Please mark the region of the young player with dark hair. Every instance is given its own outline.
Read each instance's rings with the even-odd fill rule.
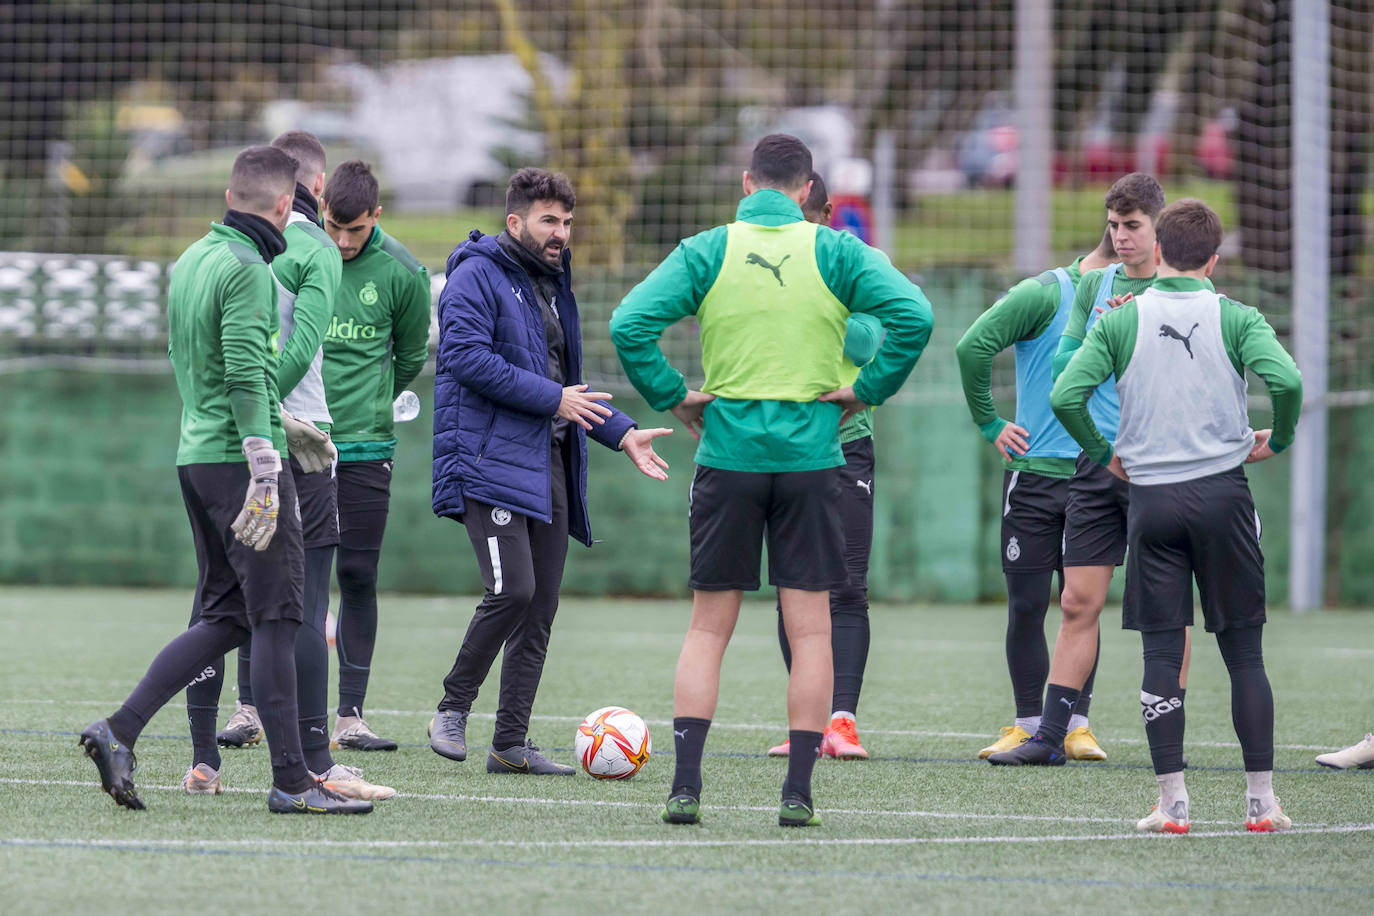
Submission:
[[[1160,274],[1153,286],[1097,322],[1055,385],[1051,400],[1055,413],[1091,460],[1130,486],[1129,549],[1125,627],[1142,631],[1144,662],[1140,704],[1160,792],[1160,803],[1136,827],[1143,832],[1186,833],[1189,828],[1189,798],[1183,779],[1184,700],[1179,685],[1186,629],[1193,621],[1193,582],[1200,591],[1206,631],[1214,633],[1231,679],[1232,715],[1246,772],[1246,828],[1257,833],[1287,829],[1292,825],[1273,792],[1273,696],[1263,665],[1262,638],[1266,602],[1260,523],[1242,465],[1270,458],[1291,444],[1302,401],[1301,375],[1261,313],[1214,293],[1204,283],[1216,264],[1222,233],[1220,220],[1205,204],[1191,199],[1176,202],[1160,215],[1153,255]],[[1096,387],[1114,373],[1121,412],[1114,443],[1103,437],[1087,404]],[[1246,369],[1265,380],[1273,409],[1273,429],[1253,431],[1248,422]]]
[[[679,824],[699,822],[703,746],[717,702],[721,659],[740,611],[743,590],[758,590],[762,542],[767,539],[770,583],[779,589],[792,660],[788,692],[790,756],[778,819],[781,826],[819,825],[811,795],[811,777],[834,693],[828,591],[845,586],[844,541],[837,504],[839,471],[845,460],[838,433],[841,421],[892,396],[913,368],[931,332],[931,309],[923,294],[880,253],[853,236],[805,221],[800,206],[810,194],[811,153],[795,136],[769,135],[754,148],[735,222],[689,237],[621,302],[611,320],[612,338],[628,377],[653,408],[671,411],[700,440],[690,498],[692,617],[678,662],[674,690],[675,776],[662,819]],[[691,391],[657,345],[665,328],[691,315],[699,321],[705,382],[702,391]],[[848,387],[841,377],[846,319],[851,312],[869,312],[881,321],[888,334],[876,356]]]
[[[351,159],[337,166],[323,193],[324,228],[342,255],[341,283],[334,300],[334,313],[324,339],[323,376],[333,423],[332,438],[337,447],[338,558],[337,577],[341,593],[335,642],[339,666],[339,704],[330,747],[361,750],[396,750],[397,742],[377,736],[362,717],[377,629],[377,571],[389,507],[391,474],[395,450],[392,402],[421,371],[428,352],[431,295],[428,271],[404,247],[380,228],[379,184],[366,163]]]
[[[472,544],[486,589],[444,685],[444,696],[428,728],[433,751],[457,762],[467,759],[467,715],[498,653],[504,651],[496,724],[486,761],[487,772],[570,776],[575,769],[547,758],[528,738],[529,719],[546,658],[570,537],[591,546],[586,496],[587,437],[624,454],[648,477],[663,481],[667,465],[653,451],[652,440],[670,429],[639,429],[633,419],[604,403],[612,397],[583,385],[580,321],[571,285],[569,240],[576,196],[566,176],[528,167],[513,175],[506,194],[506,230],[494,238],[475,231],[449,257],[447,279],[439,304],[440,333],[435,392],[433,503],[434,514],[461,521]]]
[[[1072,718],[1097,663],[1100,617],[1115,568],[1124,562],[1127,544],[1128,487],[1080,453],[1068,485],[1063,538],[1064,584],[1060,598],[1061,622],[1051,661],[1040,720],[1031,737],[986,757],[993,765],[1063,765],[1067,759],[1066,737],[1075,724]],[[1099,315],[1149,288],[1155,280],[1155,222],[1165,205],[1164,191],[1152,176],[1133,172],[1116,181],[1104,197],[1108,232],[1120,262],[1082,275],[1054,362],[1054,376],[1061,372]],[[1094,421],[1105,435],[1115,435],[1119,410],[1113,378],[1109,378],[1090,398]],[[1180,687],[1186,686],[1187,654],[1185,650]]]
[[[869,611],[866,582],[872,543],[874,466],[872,410],[862,410],[843,422],[839,434],[846,464],[840,469],[839,511],[845,539],[846,584],[830,591],[831,638],[834,673],[831,716],[822,738],[820,754],[838,759],[863,760],[869,756],[857,737],[857,709],[870,643]],[[881,342],[881,322],[860,312],[847,318],[841,380],[852,385],[861,367],[871,361]],[[828,227],[833,209],[821,174],[811,172],[811,193],[801,208],[807,221]],[[791,671],[791,655],[780,598],[777,604],[779,640],[786,668]],[[769,756],[784,757],[790,753],[789,740],[769,749]]]
[[[1005,461],[1001,518],[1001,556],[1009,603],[1005,650],[1016,714],[1014,724],[1002,728],[999,739],[979,752],[980,759],[1015,747],[1031,737],[1039,727],[1050,663],[1043,628],[1056,573],[1063,579],[1062,549],[1069,484],[1080,449],[1049,410],[1049,394],[1052,387],[1052,364],[1082,276],[1111,265],[1117,258],[1107,231],[1096,248],[1067,266],[1056,268],[1017,283],[974,322],[955,347],[964,393],[975,424]],[[1068,758],[1094,760],[1106,759],[1087,722],[1095,662],[1074,707],[1064,743]],[[1016,422],[1010,422],[999,416],[990,388],[994,357],[1008,347],[1015,347],[1016,379]]]
[[[305,620],[296,637],[297,688],[301,739],[307,767],[336,792],[350,797],[380,800],[392,797],[396,790],[367,782],[357,768],[335,762],[330,754],[328,722],[329,653],[325,631],[334,550],[338,543],[337,498],[333,471],[338,452],[328,436],[331,424],[322,377],[322,341],[333,314],[333,301],[341,278],[341,256],[336,245],[320,226],[317,201],[325,186],[326,153],[317,138],[308,132],[293,129],[275,138],[271,143],[297,160],[295,200],[284,234],[287,249],[270,265],[277,287],[281,329],[278,358],[278,384],[283,392],[282,419],[291,453],[290,459],[301,511],[305,566]],[[206,738],[213,730],[222,677],[194,684],[186,691],[198,758],[184,785],[192,793],[218,791],[219,754]],[[253,745],[261,738],[261,727],[251,687],[251,655],[246,645],[238,650],[239,696],[234,714],[214,739],[222,747]],[[215,763],[201,761],[208,743]]]
[[[114,714],[87,727],[78,739],[99,769],[102,787],[122,807],[144,808],[133,782],[135,742],[153,714],[226,652],[251,639],[255,661],[251,672],[271,755],[273,785],[268,797],[269,810],[280,813],[367,813],[372,803],[343,798],[313,778],[305,766],[298,729],[294,645],[303,614],[303,547],[293,474],[280,461],[287,445],[279,413],[276,362],[271,342],[278,329],[277,293],[268,264],[287,247],[282,233],[291,210],[297,163],[288,154],[270,147],[253,147],[239,154],[231,172],[225,219],[177,259],[168,294],[169,352],[183,406],[177,465],[198,562],[197,620],[159,653],[136,689]]]

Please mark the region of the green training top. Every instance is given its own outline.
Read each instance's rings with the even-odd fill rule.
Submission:
[[[851,313],[847,319],[844,344],[844,360],[839,368],[842,385],[852,385],[858,376],[860,369],[871,361],[881,345],[883,337],[883,328],[881,322],[873,316],[862,313]],[[842,423],[839,434],[841,444],[872,436],[874,432],[872,408],[862,410]]]
[[[996,355],[1016,343],[1035,339],[1046,333],[1053,323],[1061,305],[1061,289],[1053,271],[1047,271],[1020,281],[975,320],[955,347],[962,385],[970,412],[983,437],[990,443],[995,441],[1009,421],[999,415],[991,391],[991,370]],[[1060,479],[1072,478],[1075,468],[1074,458],[1018,456],[1004,462],[1005,467]],[[1076,289],[1081,281],[1080,257],[1064,269]],[[1033,392],[1017,390],[1017,399],[1035,396]]]
[[[209,233],[190,246],[174,264],[168,291],[169,354],[183,406],[176,464],[243,462],[242,440],[250,436],[270,439],[284,459],[288,453],[279,414],[274,339],[278,332],[277,289],[268,265],[248,235],[214,222]]]
[[[1055,413],[1091,459],[1106,466],[1113,456],[1113,446],[1099,433],[1088,412],[1087,401],[1094,388],[1114,372],[1119,388],[1129,383],[1127,372],[1136,349],[1139,316],[1136,302],[1130,302],[1101,316],[1055,384],[1050,400]],[[1259,311],[1220,296],[1220,327],[1225,353],[1236,373],[1243,379],[1247,366],[1263,379],[1269,391],[1273,410],[1271,448],[1279,453],[1293,442],[1302,399],[1301,377],[1290,355],[1278,342],[1273,330]],[[1157,280],[1153,288],[1165,294],[1204,290],[1211,284],[1191,277],[1170,277]],[[1159,336],[1184,339],[1176,334],[1170,335],[1161,328]]]
[[[367,246],[353,259],[342,263],[342,277],[324,342],[324,381],[333,423],[332,436],[339,449],[339,461],[384,459],[394,456],[392,405],[396,396],[419,374],[427,357],[431,296],[428,272],[410,252],[376,226]]]
[[[822,380],[837,387],[845,332],[843,319],[849,311],[872,313],[886,329],[886,337],[873,359],[859,373],[852,387],[864,404],[880,405],[902,385],[928,341],[933,321],[931,307],[919,289],[892,266],[885,255],[849,234],[822,227],[807,230],[811,245],[797,244],[803,228],[788,229],[792,224],[805,223],[800,207],[780,192],[768,188],[746,197],[737,208],[737,222],[750,225],[734,231],[737,251],[741,240],[758,244],[734,257],[725,269],[732,236],[731,226],[719,226],[685,240],[643,281],[628,293],[611,318],[611,334],[627,376],[654,410],[669,410],[688,392],[682,373],[670,366],[657,344],[666,327],[708,305],[708,315],[700,316],[708,393],[717,393],[717,399],[707,405],[696,463],[727,470],[771,473],[836,467],[844,463],[838,435],[840,407],[813,399]],[[758,309],[743,308],[725,295],[731,288],[759,298]],[[791,296],[809,311],[784,318],[781,311]],[[724,363],[715,348],[726,340],[739,365]],[[783,230],[775,235],[753,231],[752,227]],[[794,327],[808,328],[808,336],[799,340]],[[724,386],[720,392],[708,392],[713,380]],[[716,315],[709,314],[718,305],[728,303]]]

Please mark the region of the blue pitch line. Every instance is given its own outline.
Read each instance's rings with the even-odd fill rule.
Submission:
[[[870,762],[883,762],[926,764],[953,764],[991,767],[983,760],[964,758],[938,758],[899,756],[876,756],[869,758]],[[74,731],[0,728],[0,734],[14,734],[76,737],[81,733]],[[1152,765],[1094,762],[1080,765],[1087,769],[1098,770],[1107,769],[1153,771]],[[705,752],[703,757],[714,758],[761,760],[770,759],[766,754],[742,752]],[[1190,763],[1187,772],[1244,772],[1243,767],[1225,766],[1196,766]],[[138,740],[171,740],[189,743],[189,735],[170,735],[142,734]],[[1283,774],[1317,772],[1317,767],[1302,768],[1275,768],[1273,772]],[[417,749],[431,749],[429,744],[400,743],[400,748]],[[551,747],[546,749],[553,753],[572,753],[574,749],[567,747]],[[654,751],[654,757],[674,758],[672,750]]]
[[[322,861],[437,864],[537,869],[580,870],[590,868],[615,871],[767,876],[793,878],[832,878],[1000,884],[1022,884],[1124,889],[1174,889],[1230,892],[1359,895],[1374,895],[1374,886],[1344,888],[1309,885],[1280,885],[1166,881],[1142,882],[1081,878],[1070,879],[1032,876],[963,875],[948,873],[888,872],[856,872],[837,869],[817,870],[742,868],[703,866],[631,864],[604,862],[561,862],[406,855],[307,853],[261,850],[189,848],[153,845],[121,846],[104,846],[68,841],[20,842],[0,838],[0,846],[40,849],[55,849],[163,855],[167,854],[267,858]]]

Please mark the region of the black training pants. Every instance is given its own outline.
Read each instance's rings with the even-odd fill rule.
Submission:
[[[440,710],[468,711],[504,643],[499,702],[493,744],[499,750],[524,743],[530,715],[544,664],[568,548],[568,504],[565,467],[561,449],[555,446],[551,456],[552,522],[547,523],[469,498],[463,520],[476,554],[486,591],[469,625],[454,666],[444,681],[445,694]]]

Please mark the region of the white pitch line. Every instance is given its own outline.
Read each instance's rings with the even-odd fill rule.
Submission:
[[[961,738],[988,740],[993,737],[990,733],[980,732],[894,729],[871,728],[865,726],[864,733],[870,735],[930,738]],[[778,723],[737,723],[712,721],[711,729],[758,732],[780,732],[785,726]],[[48,700],[0,700],[0,708],[9,705],[48,705],[55,704],[109,708],[113,704],[109,701],[79,700],[66,701]],[[428,717],[434,714],[434,710],[405,710],[368,708],[369,716],[393,716],[409,718]],[[1324,751],[1332,749],[1332,744],[1274,744],[1275,750]],[[538,714],[530,717],[532,721],[579,723],[583,721],[582,717]],[[1226,749],[1237,749],[1241,746],[1236,742],[1189,741],[1185,746]],[[1109,743],[1137,746],[1147,745],[1147,738],[1112,736]],[[659,728],[671,726],[671,720],[646,719],[646,724]],[[495,713],[471,713],[469,719],[495,720]]]
[[[1120,824],[1134,822],[1135,818],[1117,818],[1074,816],[1051,816],[883,809],[846,809],[822,807],[822,814],[849,815],[872,817],[916,817],[946,820],[983,820],[1029,822]],[[501,804],[547,805],[581,807],[624,808],[656,810],[658,803],[592,799],[561,799],[536,797],[406,793],[401,791],[395,798],[404,799]],[[0,778],[0,784],[12,784],[91,788],[96,786],[95,781]],[[751,812],[773,812],[777,806],[710,805],[707,810]],[[183,792],[181,785],[138,785],[139,790]],[[243,787],[224,787],[224,793],[243,794],[263,794],[262,790]],[[1231,824],[1231,820],[1194,820],[1194,824]],[[1328,825],[1307,825],[1321,828]]]
[[[0,837],[0,845],[49,847],[54,845],[91,848],[121,848],[165,845],[171,852],[190,849],[271,848],[300,848],[305,847],[374,849],[475,848],[529,848],[552,849],[726,847],[981,845],[1041,844],[1045,843],[1153,840],[1165,840],[1165,835],[1131,832],[1110,834],[1063,834],[1035,836],[945,837],[875,837],[711,840],[571,840],[565,841],[465,839],[459,840],[397,841],[371,840],[187,840],[181,837],[169,839],[53,839]],[[1285,833],[1308,835],[1363,833],[1374,832],[1374,823],[1293,828]],[[1195,831],[1187,835],[1197,838],[1249,838],[1250,832],[1235,829],[1226,831]]]

